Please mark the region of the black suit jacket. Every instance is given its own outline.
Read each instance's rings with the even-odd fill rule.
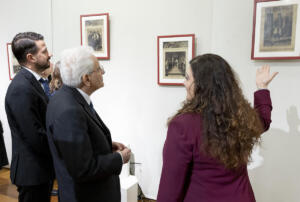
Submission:
[[[50,148],[53,158],[59,188],[60,202],[71,202],[75,201],[90,202],[120,202],[120,186],[119,177],[122,167],[122,159],[119,153],[112,152],[112,140],[108,129],[97,114],[94,114],[85,100],[79,92],[74,88],[64,86],[59,90],[55,94],[51,99],[48,106],[46,119],[47,127],[47,132]]]
[[[3,130],[1,120],[0,123],[0,170],[1,168],[1,167],[8,164],[7,154],[6,151],[4,141],[3,134]]]
[[[53,179],[54,174],[54,170],[51,156],[47,140],[45,121],[46,111],[48,100],[41,86],[32,73],[25,69],[21,69],[21,70],[12,81],[8,88],[5,100],[5,107],[8,120],[11,131],[12,143],[11,181],[15,184],[23,186],[36,185],[46,183]]]

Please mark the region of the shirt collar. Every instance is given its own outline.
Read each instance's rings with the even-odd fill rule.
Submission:
[[[41,80],[39,79],[42,78],[39,74],[28,68],[24,66],[23,65],[24,69],[25,69],[31,73],[33,74],[33,75],[36,79],[37,81]]]
[[[91,102],[90,96],[79,88],[76,88],[83,97],[88,104],[89,106]]]

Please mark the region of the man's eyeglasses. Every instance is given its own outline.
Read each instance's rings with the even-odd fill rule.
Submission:
[[[100,72],[101,71],[103,73],[105,73],[104,67],[101,65],[98,66],[100,67],[90,73],[96,72]]]

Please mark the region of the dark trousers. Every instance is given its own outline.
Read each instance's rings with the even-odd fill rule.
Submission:
[[[19,197],[19,202],[50,202],[51,192],[53,184],[52,181],[51,183],[41,184],[42,185],[26,186],[16,186],[18,187]]]

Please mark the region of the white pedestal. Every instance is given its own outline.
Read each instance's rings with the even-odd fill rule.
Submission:
[[[123,165],[122,171],[120,175],[121,193],[121,202],[137,202],[138,192],[138,181],[136,177],[129,174],[129,163]]]
[[[137,202],[138,192],[138,182],[136,177],[134,176],[129,176],[126,178],[122,178],[120,179],[121,183],[121,202]]]

